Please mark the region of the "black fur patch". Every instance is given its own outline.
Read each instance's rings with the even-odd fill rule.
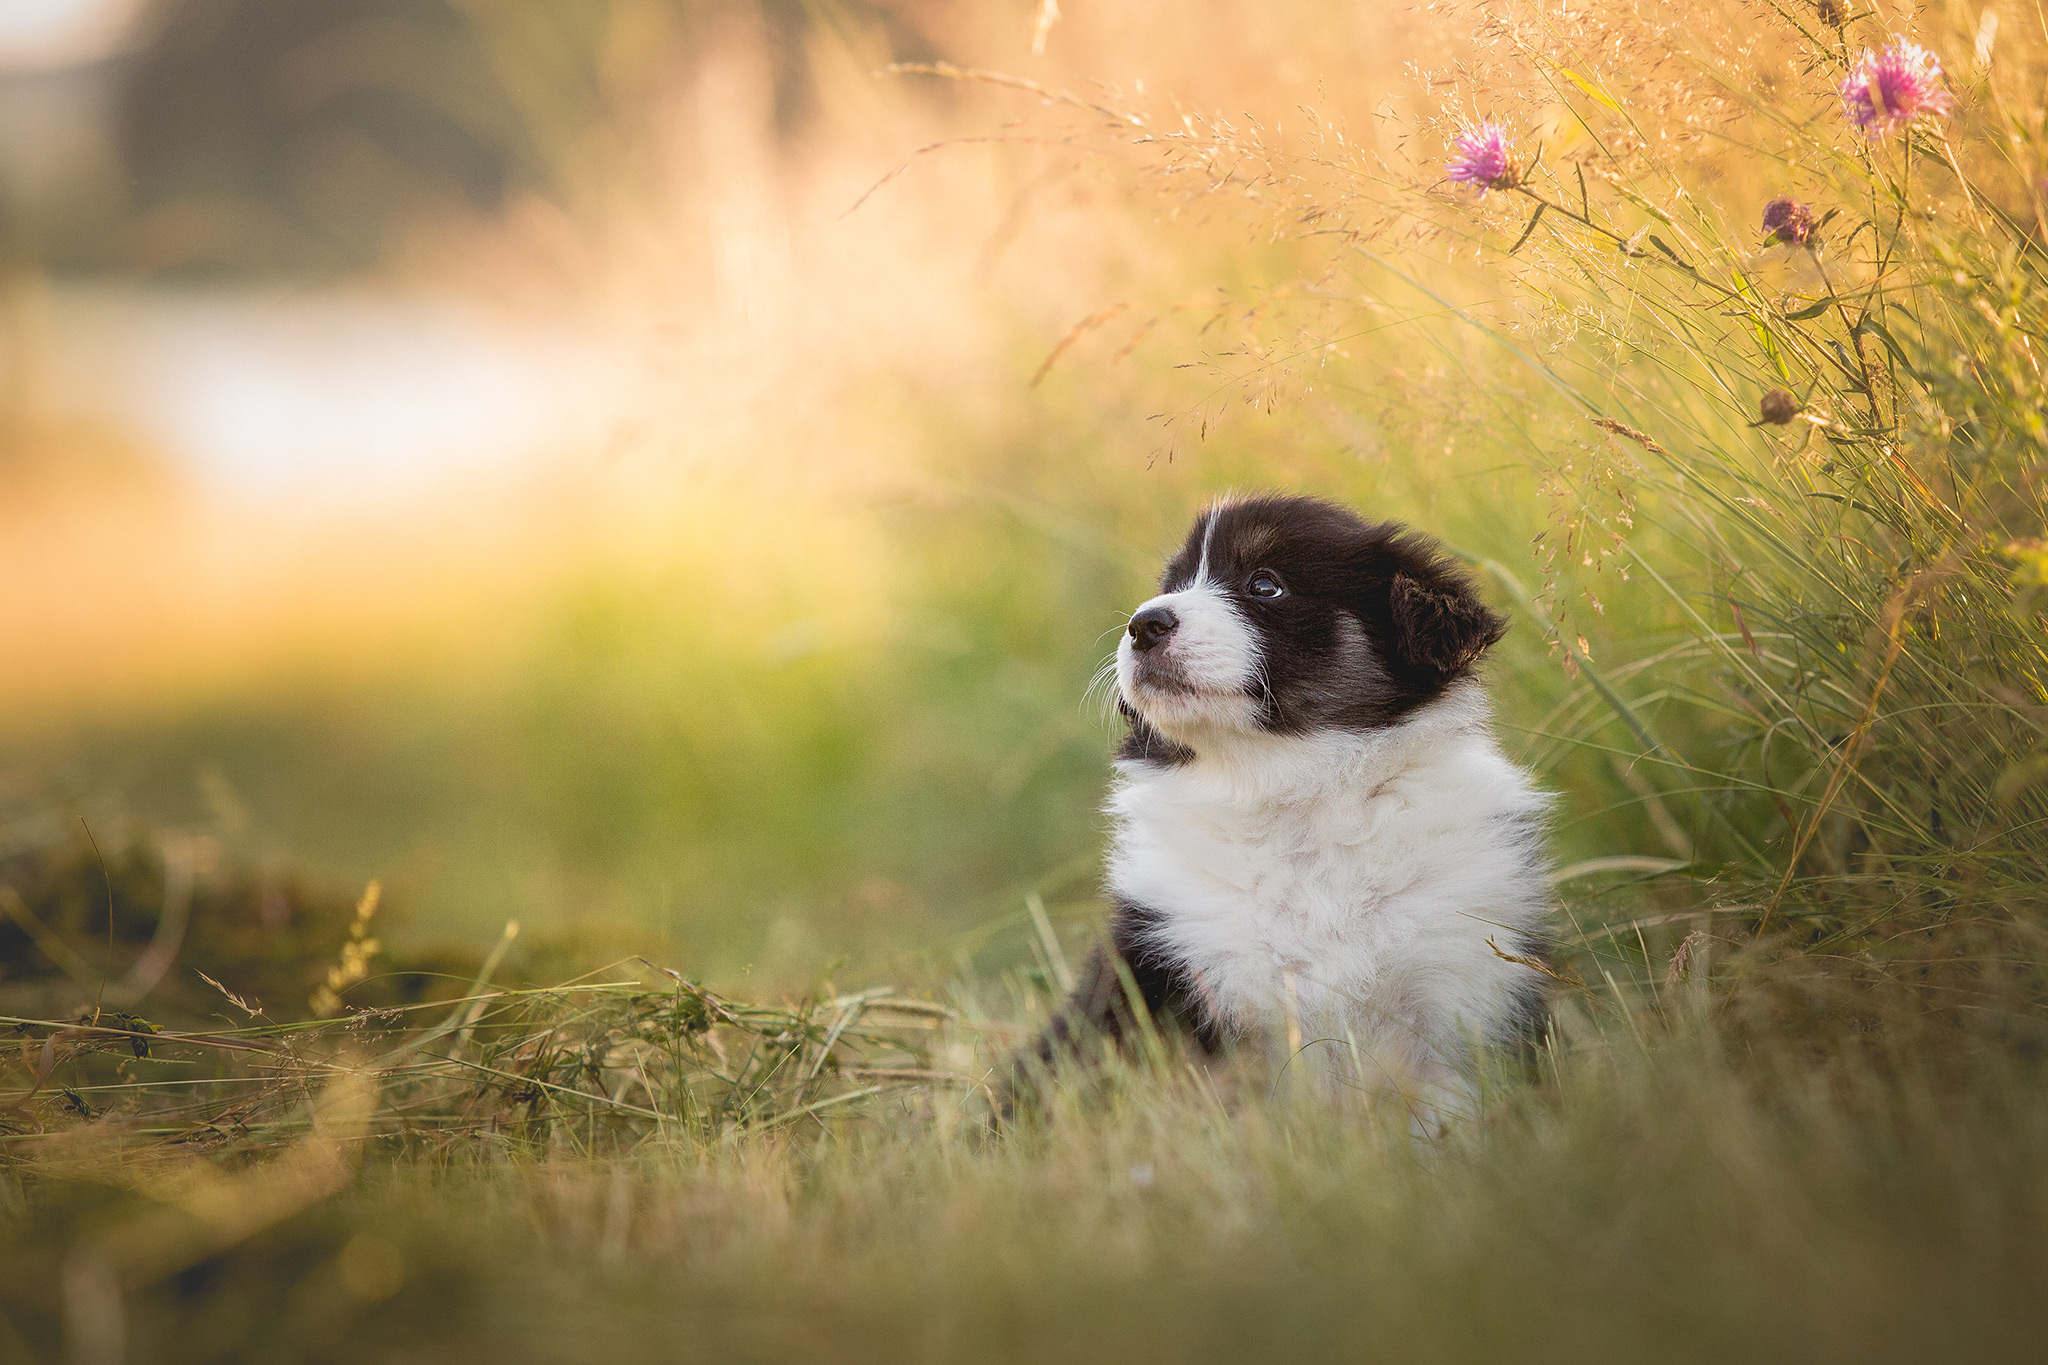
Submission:
[[[1127,724],[1127,731],[1117,748],[1115,756],[1119,761],[1145,761],[1169,767],[1178,766],[1193,760],[1195,752],[1162,736],[1120,697],[1117,701],[1118,712]]]
[[[1133,996],[1161,1033],[1185,1032],[1206,1052],[1216,1052],[1223,1046],[1224,1035],[1200,997],[1199,988],[1185,967],[1149,946],[1148,937],[1156,912],[1119,898],[1110,924],[1109,943],[1093,952],[1063,1008],[1028,1052],[1019,1058],[1020,1068],[1053,1067],[1091,1036],[1103,1035],[1120,1040],[1128,1038],[1136,1022]]]
[[[1533,971],[1519,978],[1514,985],[1512,1011],[1503,1025],[1502,1036],[1493,1041],[1502,1051],[1526,1057],[1533,1055],[1547,1043],[1552,1013],[1552,993],[1550,972],[1554,970],[1555,955],[1550,942],[1528,934],[1516,934],[1507,950],[1520,957],[1543,964],[1544,972]]]
[[[1206,578],[1226,594],[1260,639],[1263,678],[1252,686],[1265,728],[1283,734],[1331,728],[1361,731],[1392,725],[1472,673],[1481,656],[1505,633],[1507,622],[1484,603],[1470,578],[1437,544],[1395,523],[1370,523],[1340,506],[1308,497],[1268,495],[1227,503],[1199,518],[1161,577],[1161,592],[1184,590],[1206,567]],[[1134,728],[1119,757],[1184,762],[1187,753],[1151,732],[1125,708]],[[1247,586],[1261,570],[1277,576],[1283,590],[1278,597],[1252,595]]]

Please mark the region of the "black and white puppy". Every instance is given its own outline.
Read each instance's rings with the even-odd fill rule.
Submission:
[[[1235,1036],[1294,1040],[1331,1083],[1398,1091],[1428,1129],[1468,1107],[1480,1051],[1528,1041],[1544,1027],[1546,977],[1538,970],[1550,907],[1541,832],[1547,798],[1496,744],[1475,666],[1506,628],[1436,545],[1394,524],[1369,524],[1341,507],[1304,497],[1263,496],[1221,502],[1202,515],[1162,574],[1161,591],[1133,614],[1115,660],[1119,708],[1128,723],[1107,808],[1114,826],[1107,881],[1116,906],[1108,944],[1035,1052],[1049,1064],[1089,1029],[1124,1032],[1133,988],[1155,1019],[1178,1021],[1210,1049]]]

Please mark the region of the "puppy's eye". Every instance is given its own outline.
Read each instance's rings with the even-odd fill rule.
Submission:
[[[1247,582],[1247,590],[1251,596],[1262,598],[1276,598],[1284,595],[1284,589],[1276,575],[1269,571],[1261,570],[1252,575]]]

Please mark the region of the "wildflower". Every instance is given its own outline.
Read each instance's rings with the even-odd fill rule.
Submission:
[[[1953,98],[1942,84],[1942,71],[1938,58],[1929,50],[1904,39],[1895,39],[1881,54],[1866,49],[1858,65],[1839,90],[1848,119],[1867,136],[1884,137],[1907,126],[1923,112],[1945,116],[1952,110]]]
[[[1760,402],[1760,417],[1762,422],[1777,425],[1789,424],[1797,416],[1802,406],[1796,398],[1784,389],[1773,388],[1765,393]]]
[[[1815,225],[1811,209],[1787,196],[1772,199],[1764,208],[1762,228],[1767,243],[1775,241],[1793,245],[1807,245]]]
[[[1490,189],[1510,190],[1521,183],[1521,170],[1509,151],[1506,130],[1496,122],[1489,120],[1461,133],[1453,143],[1453,155],[1447,163],[1446,172],[1449,179],[1479,187],[1482,193]]]

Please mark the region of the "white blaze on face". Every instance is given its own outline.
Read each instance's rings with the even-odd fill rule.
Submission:
[[[1160,607],[1172,612],[1178,623],[1170,636],[1147,652],[1138,652],[1128,631],[1119,643],[1117,665],[1118,685],[1125,701],[1168,739],[1186,740],[1205,729],[1249,730],[1256,727],[1259,707],[1247,691],[1260,675],[1260,649],[1256,632],[1227,594],[1202,575],[1186,588],[1149,599],[1138,610]]]

